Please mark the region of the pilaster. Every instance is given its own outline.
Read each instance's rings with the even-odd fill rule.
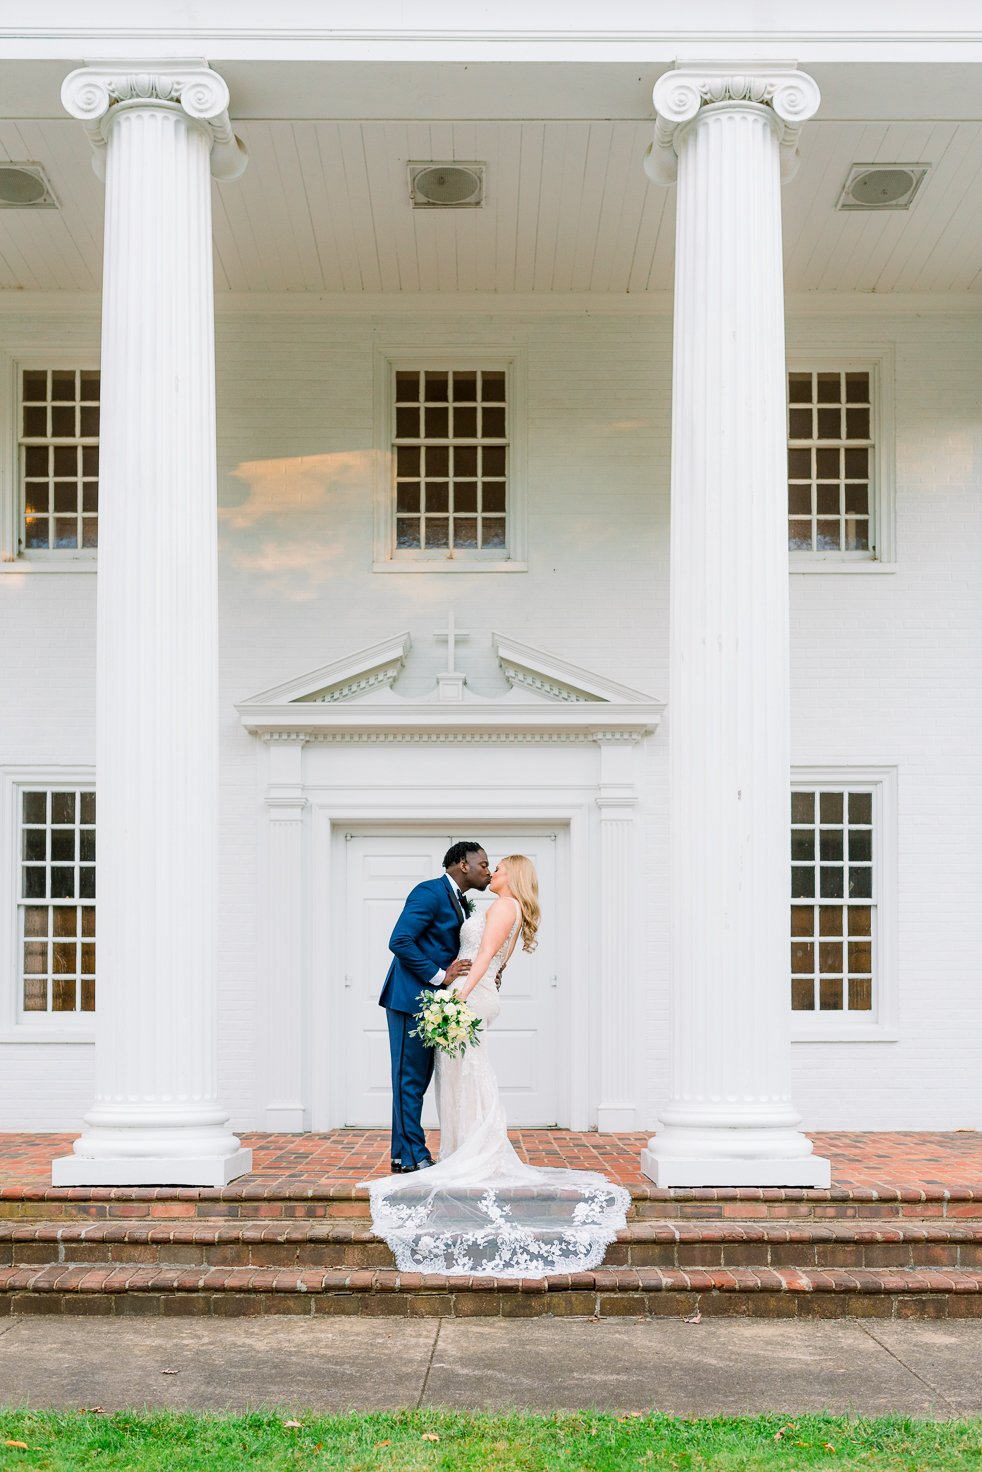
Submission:
[[[674,337],[670,629],[670,774],[672,1076],[670,1101],[641,1163],[659,1186],[821,1186],[829,1184],[829,1162],[816,1159],[791,1101],[788,976],[790,780],[789,741],[788,562],[786,522],[784,330],[780,194],[783,156],[792,160],[800,127],[818,108],[818,87],[788,63],[759,63],[739,72],[713,64],[683,65],[660,79],[653,92],[659,121],[647,169],[661,182],[678,177]]]
[[[299,1132],[309,1128],[309,1112],[304,1101],[304,1040],[307,1035],[303,1014],[304,939],[304,813],[307,803],[303,790],[302,762],[305,737],[286,737],[267,740],[269,766],[266,799],[268,850],[267,885],[265,993],[268,1005],[262,1037],[266,1064],[267,1098],[264,1126],[272,1132]]]
[[[600,784],[596,800],[599,816],[600,842],[599,907],[600,945],[598,1026],[600,1087],[597,1121],[600,1132],[632,1131],[637,1125],[637,1109],[630,1092],[634,1078],[634,1037],[631,1012],[644,1004],[637,994],[637,945],[634,939],[638,917],[636,885],[636,832],[635,811],[637,799],[634,772],[635,743],[610,737],[600,740]]]
[[[73,72],[63,85],[63,105],[85,125],[102,161],[106,187],[103,305],[100,536],[97,606],[97,776],[99,795],[99,965],[96,1028],[96,1100],[71,1156],[53,1162],[55,1185],[224,1184],[251,1167],[251,1155],[231,1132],[217,1093],[216,946],[218,755],[215,393],[211,205],[211,169],[228,176],[244,159],[228,127],[226,83],[202,64],[175,63],[173,70],[123,63]]]

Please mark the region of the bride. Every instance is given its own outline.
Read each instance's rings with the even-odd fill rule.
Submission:
[[[489,886],[497,898],[485,914],[478,912],[466,919],[460,931],[460,958],[472,960],[469,972],[454,983],[454,989],[482,1021],[477,1041],[458,1058],[437,1051],[435,1073],[441,1140],[439,1161],[424,1171],[369,1183],[374,1232],[387,1242],[401,1271],[518,1278],[587,1270],[598,1266],[617,1232],[625,1226],[629,1193],[598,1173],[527,1166],[508,1140],[506,1117],[484,1038],[501,1009],[498,988],[503,970],[521,938],[523,951],[534,950],[540,913],[534,864],[524,855],[512,855],[499,862]]]

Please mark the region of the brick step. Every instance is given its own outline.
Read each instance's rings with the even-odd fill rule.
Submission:
[[[0,1265],[32,1267],[78,1264],[154,1264],[174,1266],[278,1268],[393,1268],[393,1259],[386,1245],[374,1235],[367,1219],[277,1220],[205,1219],[143,1220],[61,1221],[0,1221]],[[982,1221],[900,1220],[892,1224],[871,1221],[733,1220],[680,1221],[645,1219],[632,1221],[607,1252],[606,1267],[848,1269],[922,1269],[939,1268],[982,1269]]]
[[[0,1268],[0,1312],[104,1315],[183,1315],[334,1314],[447,1317],[503,1316],[654,1317],[704,1315],[749,1315],[767,1317],[982,1317],[982,1271],[860,1269],[854,1270],[618,1268],[520,1281],[437,1277],[383,1270],[332,1271],[237,1267],[91,1266],[58,1264],[41,1267]]]
[[[224,1219],[229,1220],[303,1220],[332,1219],[369,1222],[368,1193],[349,1184],[233,1186],[222,1188],[58,1188],[35,1186],[0,1186],[0,1221],[59,1221]],[[898,1219],[982,1222],[982,1187],[835,1188],[823,1191],[767,1188],[732,1188],[672,1190],[633,1184],[630,1220],[784,1220],[813,1221]]]

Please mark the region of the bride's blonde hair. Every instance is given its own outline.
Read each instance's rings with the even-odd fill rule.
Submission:
[[[537,946],[536,936],[541,914],[538,897],[538,880],[534,865],[528,857],[520,854],[505,856],[501,862],[507,866],[509,889],[521,907],[521,927],[522,945],[525,952],[532,952]]]

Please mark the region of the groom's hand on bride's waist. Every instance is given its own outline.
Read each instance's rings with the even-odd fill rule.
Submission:
[[[469,959],[458,959],[453,961],[446,971],[443,982],[441,984],[444,988],[448,987],[461,977],[466,975],[470,968],[472,963]]]

